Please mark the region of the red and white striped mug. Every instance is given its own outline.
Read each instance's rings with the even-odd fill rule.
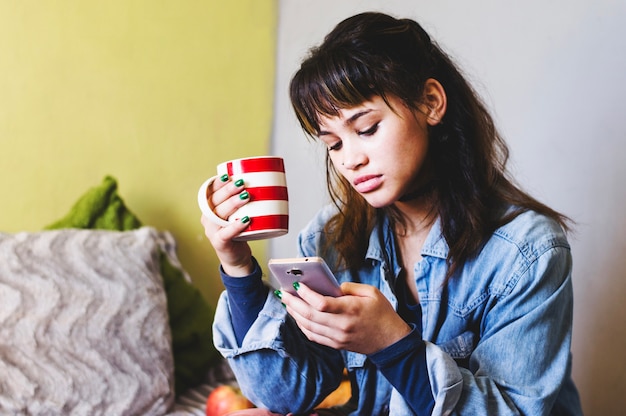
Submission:
[[[233,240],[246,241],[272,238],[287,234],[289,220],[288,197],[283,158],[271,156],[260,156],[236,159],[224,162],[217,166],[217,174],[204,182],[198,190],[198,203],[202,212],[208,219],[221,226],[226,226],[237,219],[248,216],[251,221],[247,229]],[[226,220],[217,216],[208,202],[207,191],[212,182],[226,173],[234,182],[240,179],[244,180],[244,189],[250,194],[250,201],[241,207]]]

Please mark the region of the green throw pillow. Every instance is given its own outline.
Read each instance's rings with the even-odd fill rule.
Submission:
[[[169,262],[165,253],[161,253],[161,272],[167,297],[168,311],[172,336],[176,395],[201,383],[210,366],[218,355],[212,341],[212,324],[214,312],[196,287],[189,283],[185,277],[183,270]],[[140,228],[142,223],[126,206],[117,191],[117,180],[110,176],[106,176],[101,184],[88,190],[74,205],[66,216],[50,225],[46,229],[76,228],[85,229],[98,229],[124,231]]]

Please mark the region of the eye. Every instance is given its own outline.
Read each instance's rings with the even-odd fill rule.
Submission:
[[[375,124],[365,130],[359,131],[358,132],[359,135],[364,136],[370,136],[376,133],[379,127],[379,123],[375,123]]]
[[[333,151],[340,150],[342,146],[342,142],[340,141],[337,142],[330,146],[328,148],[329,151]]]

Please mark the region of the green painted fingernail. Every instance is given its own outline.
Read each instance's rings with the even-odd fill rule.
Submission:
[[[239,197],[241,200],[245,200],[249,198],[249,193],[246,191],[243,192],[239,194]]]
[[[235,183],[234,182],[235,186],[239,187],[243,186],[244,182],[244,180],[242,179],[238,179]]]
[[[280,290],[276,290],[273,292],[275,296],[279,299],[282,299],[282,292]]]
[[[244,223],[248,223],[250,221],[250,217],[249,216],[245,216],[241,218],[241,222]]]
[[[300,288],[300,286],[299,282],[296,281],[295,283],[294,281],[292,285],[296,291]]]
[[[229,177],[228,174],[223,174],[220,178],[221,182],[225,182],[228,181]]]

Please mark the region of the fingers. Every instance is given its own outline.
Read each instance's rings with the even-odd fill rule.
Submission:
[[[294,285],[297,289],[298,296],[294,296],[287,292],[280,292],[280,297],[288,312],[295,320],[298,326],[309,340],[325,345],[340,349],[342,345],[342,339],[348,332],[342,324],[341,313],[344,312],[344,299],[340,298],[324,296],[314,291],[302,283]]]
[[[341,289],[344,295],[349,295],[374,298],[378,295],[378,290],[374,287],[370,285],[360,284],[352,282],[345,282],[341,284]]]
[[[297,291],[299,297],[316,310],[323,312],[334,313],[337,307],[337,305],[332,302],[332,297],[325,296],[318,293],[313,290],[303,283],[295,282],[294,287]]]
[[[405,336],[411,329],[397,313],[387,298],[376,288],[370,285],[355,283],[342,283],[341,288],[344,295],[340,297],[326,297],[314,292],[304,284],[300,284],[297,291],[298,297],[283,292],[281,298],[288,312],[294,319],[298,326],[309,340],[334,348],[358,352],[367,354],[380,350]]]
[[[244,187],[244,181],[240,179],[235,181],[226,178],[226,181],[222,181],[223,177],[216,180],[211,184],[212,193],[207,196],[210,206],[218,217],[225,219],[227,219],[239,208],[247,203],[250,198],[248,193]]]
[[[211,183],[207,190],[207,201],[209,206],[218,217],[226,220],[242,206],[248,203],[250,199],[249,193],[245,190],[243,180],[232,181],[226,174]],[[202,215],[201,222],[205,229],[205,234],[217,249],[220,245],[221,246],[242,232],[249,226],[250,218],[244,217],[231,222],[225,227],[215,224],[208,218]]]
[[[250,224],[251,220],[247,217],[241,218],[229,223],[229,225],[225,227],[220,226],[203,216],[201,220],[202,223],[205,228],[205,233],[214,246],[220,242],[224,243],[229,242],[242,233]]]
[[[336,348],[341,347],[335,340],[337,331],[330,323],[337,324],[333,320],[334,314],[326,311],[318,310],[302,298],[291,294],[287,292],[280,292],[280,297],[287,311],[294,319],[299,328],[310,341]],[[298,290],[298,295],[301,291],[306,292],[307,290],[314,295],[306,297],[311,298],[323,297],[302,285]],[[317,305],[325,308],[327,305],[322,299]]]
[[[203,214],[200,219],[206,235],[214,249],[225,272],[232,276],[243,276],[252,272],[251,250],[247,242],[233,240],[250,226],[251,219],[247,217],[239,218],[233,221],[228,221],[226,227],[215,223]],[[213,181],[207,190],[207,201],[209,206],[217,216],[223,219],[227,219],[239,208],[249,202],[249,195],[244,186],[243,180],[232,181],[227,175]]]
[[[238,219],[231,223],[228,227],[224,227],[220,228],[216,234],[216,238],[225,243],[229,243],[236,237],[242,233],[245,229],[249,227],[250,223],[250,219],[247,217],[243,217],[245,218]]]

